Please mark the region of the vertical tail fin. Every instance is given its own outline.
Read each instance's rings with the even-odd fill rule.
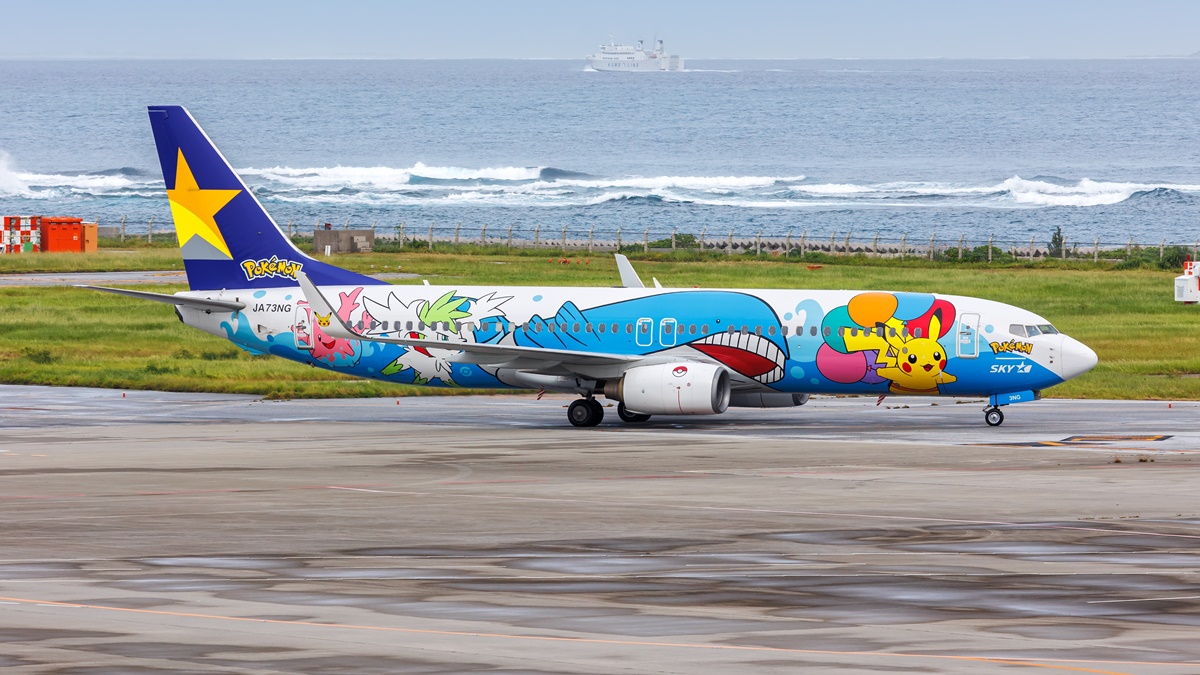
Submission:
[[[318,261],[299,251],[283,233],[186,109],[180,106],[150,106],[149,116],[190,288],[194,290],[215,290],[229,288],[263,288],[298,285],[295,273],[302,269],[317,285],[379,285],[383,282]]]

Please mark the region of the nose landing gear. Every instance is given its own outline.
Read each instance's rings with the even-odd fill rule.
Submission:
[[[604,414],[603,406],[592,397],[574,400],[568,407],[568,419],[573,426],[580,427],[592,427],[598,425],[603,420]]]
[[[985,421],[988,425],[993,427],[1000,426],[1004,420],[1004,413],[997,407],[990,407],[984,410]]]

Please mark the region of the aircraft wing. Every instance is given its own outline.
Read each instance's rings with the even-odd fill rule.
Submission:
[[[463,362],[490,365],[504,364],[522,370],[541,370],[553,365],[572,366],[593,366],[631,364],[642,360],[641,356],[598,353],[546,348],[524,347],[513,345],[481,343],[464,343],[372,335],[357,331],[340,318],[327,299],[303,272],[297,272],[297,279],[313,312],[330,318],[329,325],[321,327],[328,335],[338,338],[362,340],[463,353],[463,357],[455,359]]]
[[[239,311],[245,308],[246,304],[242,302],[215,300],[132,290],[89,285],[80,285],[77,287],[136,298],[198,309],[208,311]]]

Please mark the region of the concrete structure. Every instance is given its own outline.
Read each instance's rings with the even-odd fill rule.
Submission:
[[[370,229],[343,229],[339,230],[329,229],[315,229],[314,234],[314,250],[317,255],[340,253],[350,253],[369,252],[373,250],[375,237],[374,231]]]

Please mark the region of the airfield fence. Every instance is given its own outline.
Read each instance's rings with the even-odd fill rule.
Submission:
[[[684,232],[646,227],[622,227],[607,232],[563,226],[502,227],[427,224],[353,225],[348,220],[340,229],[372,230],[377,241],[376,248],[386,250],[396,247],[407,250],[437,250],[438,246],[467,245],[586,253],[692,251],[742,255],[804,256],[810,254],[987,262],[1010,260],[1042,261],[1052,258],[1081,261],[1108,262],[1186,254],[1196,259],[1200,244],[1200,235],[1191,241],[1163,239],[1157,242],[1135,241],[1132,236],[1125,241],[1074,240],[1067,234],[1017,238],[992,235],[941,237],[936,233],[920,236],[868,231],[835,231],[789,230],[783,235],[764,235],[763,229],[751,235],[734,229],[703,228],[698,232]],[[175,239],[173,227],[148,223],[144,233],[127,233],[124,220],[119,228],[103,228],[100,235],[123,240],[132,237]],[[291,239],[303,241],[311,239],[311,232],[290,222],[284,228]]]

